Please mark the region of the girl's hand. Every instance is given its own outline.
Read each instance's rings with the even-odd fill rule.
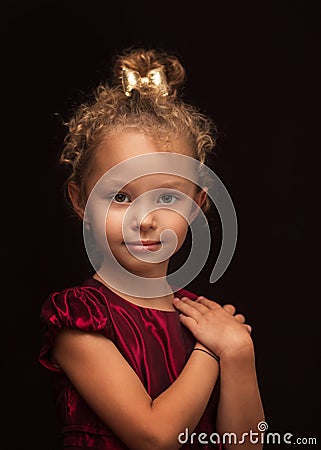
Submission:
[[[252,327],[248,324],[245,323],[245,317],[244,315],[239,313],[235,315],[236,309],[233,305],[229,304],[225,304],[227,305],[223,305],[223,309],[230,314],[237,320],[241,323],[245,325],[248,330],[248,331],[251,335],[252,329]]]
[[[250,335],[251,327],[245,323],[245,319],[243,315],[239,314],[235,315],[235,309],[233,305],[226,305],[223,307],[214,301],[201,297],[194,301],[184,297],[181,299],[174,298],[174,306],[181,312],[180,319],[183,324],[190,330],[198,341],[221,358],[223,354],[228,355],[236,354],[246,349],[253,350],[253,343]]]

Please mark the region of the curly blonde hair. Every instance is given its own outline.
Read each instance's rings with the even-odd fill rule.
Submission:
[[[193,150],[195,158],[202,163],[206,163],[207,157],[215,146],[216,127],[211,119],[203,114],[195,107],[181,100],[177,94],[179,88],[185,80],[185,70],[177,57],[161,51],[153,49],[149,50],[139,49],[130,49],[115,57],[111,84],[100,84],[94,91],[92,100],[79,106],[67,124],[68,129],[60,158],[60,163],[68,165],[70,172],[65,186],[72,182],[78,185],[82,200],[85,201],[85,185],[95,150],[106,137],[129,128],[134,128],[169,147],[170,142],[180,137],[185,139]],[[161,95],[156,91],[143,87],[133,90],[129,97],[125,95],[122,83],[122,71],[124,67],[138,72],[144,78],[150,70],[161,67],[165,72],[168,89],[168,95]],[[209,207],[208,199],[202,207],[205,212]]]

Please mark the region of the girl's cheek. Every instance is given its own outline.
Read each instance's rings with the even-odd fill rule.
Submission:
[[[110,207],[107,213],[106,220],[106,222],[122,222],[124,217],[125,213],[121,208]]]

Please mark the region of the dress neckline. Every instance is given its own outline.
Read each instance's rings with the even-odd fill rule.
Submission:
[[[124,298],[115,292],[110,289],[107,285],[93,276],[91,276],[87,281],[91,282],[100,286],[111,294],[119,299],[123,302],[139,309],[141,309],[158,312],[165,313],[173,313],[177,314],[179,311],[175,309],[176,310],[169,310],[154,308],[146,306],[139,305],[128,300]],[[174,296],[180,297],[180,289],[176,290],[178,291],[173,291]]]

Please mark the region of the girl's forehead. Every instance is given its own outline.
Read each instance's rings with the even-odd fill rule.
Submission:
[[[171,142],[170,148],[139,132],[127,131],[118,135],[108,136],[95,150],[91,171],[86,182],[86,186],[89,191],[98,183],[105,189],[109,189],[113,186],[116,191],[125,186],[141,191],[144,186],[149,190],[163,187],[175,189],[190,190],[190,180],[195,180],[197,176],[195,170],[199,161],[192,157],[191,147],[182,137]]]
[[[149,153],[166,152],[172,152],[189,156],[193,156],[193,150],[187,140],[180,136],[171,139],[166,142],[165,143],[163,138],[158,140],[156,136],[151,137],[141,132],[130,130],[126,130],[119,134],[110,136],[104,139],[95,152],[95,157],[96,163],[103,165],[109,168],[126,160],[137,156]]]
[[[151,164],[148,168],[143,162],[139,168],[140,170],[143,166],[143,170],[138,173],[135,167],[128,167],[128,161],[120,165],[120,167],[116,166],[116,170],[107,171],[98,181],[95,186],[95,189],[102,194],[107,192],[111,192],[125,191],[133,195],[139,195],[143,192],[157,190],[157,189],[176,190],[184,192],[194,191],[196,174],[193,179],[192,173],[185,172],[185,175],[175,173],[175,170],[166,165],[161,168],[156,166],[151,170]],[[153,153],[147,156],[153,156]],[[125,163],[127,167],[123,167]]]
[[[159,173],[155,174],[144,175],[131,181],[126,185],[125,184],[124,189],[129,189],[136,190],[142,189],[146,190],[162,188],[175,189],[179,190],[183,190],[191,186],[191,182],[187,179],[178,175],[170,174]]]
[[[90,182],[93,183],[103,176],[105,173],[127,161],[143,155],[152,154],[157,158],[156,154],[167,152],[170,154],[177,154],[192,157],[193,153],[191,146],[183,137],[178,137],[165,145],[163,141],[158,142],[156,138],[152,138],[140,132],[127,130],[119,134],[110,136],[104,139],[99,146],[95,149],[92,161],[90,173]]]

